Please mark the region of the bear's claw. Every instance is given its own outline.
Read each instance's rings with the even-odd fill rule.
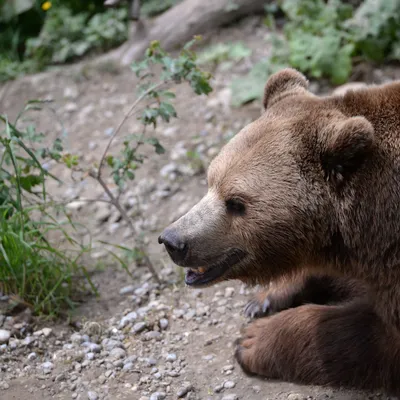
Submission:
[[[262,302],[261,303],[258,299],[254,299],[248,302],[244,310],[244,313],[247,318],[258,318],[270,315],[271,311],[271,304],[270,300],[267,298]]]

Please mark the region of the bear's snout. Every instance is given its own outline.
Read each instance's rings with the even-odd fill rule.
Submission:
[[[176,229],[172,228],[168,228],[159,236],[158,240],[159,244],[164,244],[166,249],[173,261],[177,264],[179,264],[183,262],[187,254],[188,250],[188,246],[186,242],[182,239]]]

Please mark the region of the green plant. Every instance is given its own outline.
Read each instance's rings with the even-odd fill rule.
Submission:
[[[294,67],[316,78],[329,77],[334,84],[339,84],[345,82],[350,74],[352,66],[352,56],[356,45],[349,32],[343,29],[343,24],[352,14],[352,7],[343,3],[339,0],[332,0],[326,3],[322,0],[311,1],[297,0],[285,0],[282,4],[282,9],[285,13],[289,21],[283,28],[288,42],[289,52],[288,63]]]
[[[42,162],[50,159],[94,179],[103,189],[112,205],[116,208],[131,230],[135,241],[132,249],[118,245],[113,245],[130,257],[145,264],[159,283],[159,278],[145,250],[140,234],[136,232],[131,219],[119,200],[127,182],[135,180],[135,172],[146,159],[139,149],[144,145],[153,146],[156,153],[161,154],[165,151],[156,137],[148,137],[147,132],[161,121],[167,122],[178,116],[171,102],[175,96],[169,89],[175,84],[188,83],[197,95],[207,94],[212,90],[209,82],[211,75],[201,70],[197,64],[196,54],[190,48],[199,40],[198,36],[185,46],[178,57],[173,58],[161,48],[159,42],[152,42],[143,61],[131,66],[140,80],[138,87],[138,98],[115,130],[107,145],[99,162],[94,165],[81,165],[79,158],[65,151],[61,140],[57,137],[51,145],[42,146],[45,135],[37,131],[33,125],[29,125],[23,130],[18,127],[18,122],[25,113],[31,110],[41,110],[45,103],[31,100],[13,124],[4,116],[0,118],[5,128],[0,133],[0,230],[0,290],[32,306],[35,311],[58,315],[65,306],[72,306],[75,292],[85,288],[87,283],[95,290],[85,269],[79,262],[82,255],[92,249],[90,245],[84,246],[77,243],[69,233],[75,226],[61,207],[56,207],[49,201],[46,186],[46,179],[58,179],[42,168]],[[140,120],[142,127],[140,132],[125,133],[122,148],[117,154],[111,156],[110,151],[115,138],[120,134],[126,121],[134,115]],[[50,241],[54,232],[62,235],[64,241],[69,244],[69,248],[61,248]],[[110,173],[119,190],[117,194],[110,189],[106,174]],[[129,274],[128,264],[114,252],[110,252]],[[154,72],[155,67],[161,67],[161,74]],[[59,222],[60,215],[64,215],[65,222]]]
[[[91,52],[104,51],[123,42],[127,37],[127,11],[126,7],[111,10],[104,7],[104,0],[89,0],[84,2],[76,0],[56,0],[44,2],[43,0],[0,0],[0,82],[15,78],[22,74],[40,71],[50,64],[69,62]],[[47,7],[43,7],[46,3]]]
[[[271,72],[271,64],[268,60],[264,60],[255,64],[247,76],[239,78],[233,79],[231,83],[231,87],[232,91],[235,95],[232,99],[232,105],[235,107],[245,104],[256,99],[260,97],[262,93],[262,88]]]
[[[212,89],[209,83],[211,75],[201,70],[197,65],[196,54],[190,50],[192,45],[200,39],[197,37],[185,45],[178,58],[173,58],[162,49],[158,41],[152,42],[143,60],[132,65],[132,69],[141,80],[141,84],[138,87],[138,97],[127,114],[115,130],[104,152],[99,164],[96,168],[97,172],[91,175],[101,180],[103,168],[106,163],[110,169],[114,181],[122,191],[127,181],[135,179],[135,172],[144,161],[144,156],[138,152],[139,148],[145,144],[153,146],[157,154],[161,154],[166,151],[161,145],[156,137],[147,137],[148,126],[155,128],[160,120],[167,122],[177,117],[176,110],[170,101],[176,97],[174,93],[168,90],[172,85],[184,82],[189,83],[195,93],[199,95],[209,93]],[[142,122],[142,132],[129,134],[125,136],[122,149],[119,156],[108,155],[108,152],[115,138],[120,132],[127,119],[139,113],[138,119]],[[154,82],[156,75],[153,71],[153,66],[161,65],[162,71],[159,80]]]
[[[365,0],[356,12],[349,4],[345,4],[339,0],[331,0],[326,3],[322,0],[284,0],[281,6],[288,20],[284,28],[288,49],[288,63],[315,78],[327,77],[335,84],[340,84],[346,82],[351,74],[354,56],[358,56],[368,61],[382,62],[386,59],[395,59],[400,36],[400,0]]]
[[[0,122],[3,128],[0,133],[0,292],[10,295],[17,302],[24,302],[36,312],[57,315],[66,307],[73,307],[76,294],[86,290],[87,283],[94,289],[86,270],[79,262],[81,257],[91,247],[80,245],[68,232],[67,226],[75,228],[72,222],[66,218],[60,223],[56,217],[62,215],[63,207],[52,207],[49,212],[46,179],[56,179],[42,167],[40,160],[54,159],[59,161],[68,156],[63,151],[61,140],[57,138],[51,146],[43,146],[44,135],[29,124],[24,130],[18,127],[18,122],[27,111],[41,109],[45,103],[38,101],[30,101],[14,122],[10,123],[6,116],[0,116]],[[55,235],[60,236],[69,245],[63,251],[59,247],[59,243],[52,243]]]
[[[142,260],[146,265],[155,279],[159,282],[158,276],[145,250],[129,216],[119,201],[119,194],[115,195],[110,189],[104,177],[104,170],[107,166],[114,182],[118,186],[120,193],[126,186],[127,182],[134,180],[136,171],[144,161],[146,157],[138,151],[144,145],[151,145],[157,154],[161,154],[166,151],[155,136],[148,137],[148,130],[156,127],[159,121],[169,122],[173,118],[177,118],[177,113],[171,101],[175,98],[175,94],[169,90],[173,85],[185,82],[189,84],[197,95],[208,94],[212,89],[209,83],[211,75],[198,67],[196,53],[190,49],[201,37],[195,37],[192,41],[188,42],[175,59],[162,49],[158,41],[153,41],[147,51],[143,60],[132,65],[133,70],[141,82],[137,87],[138,97],[113,133],[106,147],[98,164],[90,167],[73,166],[81,172],[86,172],[99,183],[107,195],[111,203],[119,212],[130,228],[135,239],[135,254],[140,254]],[[141,131],[125,134],[121,151],[116,155],[110,155],[110,149],[115,139],[120,133],[127,120],[135,115],[141,123],[142,127]],[[156,66],[161,67],[161,74],[157,74],[153,71]]]
[[[400,61],[400,0],[365,0],[357,10],[352,18],[346,22],[345,27],[352,32],[356,45],[356,54],[360,54],[366,58],[378,62],[382,62],[386,59]]]
[[[251,55],[252,51],[241,42],[234,42],[232,43],[220,43],[209,47],[199,54],[198,60],[199,64],[217,64],[224,63],[224,69],[228,69],[232,64],[232,62],[236,62],[248,57]]]
[[[25,57],[38,60],[43,65],[54,63],[62,63],[73,60],[86,54],[91,51],[101,50],[103,51],[123,42],[127,37],[127,24],[126,26],[127,13],[127,9],[110,9],[103,13],[90,17],[89,14],[83,12],[73,15],[71,10],[63,5],[58,7],[50,9],[40,34],[37,38],[28,39],[26,50]]]
[[[286,22],[281,33],[276,29],[274,14],[277,10],[269,7],[267,11],[266,25],[271,29],[270,39],[272,51],[270,57],[256,64],[248,76],[240,79],[234,80],[232,84],[235,91],[235,105],[239,105],[252,100],[261,96],[265,78],[276,70],[285,66],[291,66],[314,78],[327,78],[335,85],[345,83],[350,77],[355,59],[365,61],[379,62],[400,60],[400,0],[365,0],[356,11],[352,6],[339,0],[280,0],[279,5],[286,18]]]
[[[133,248],[129,250],[122,246],[111,245],[146,265],[156,281],[161,282],[146,252],[140,233],[136,232],[130,216],[120,202],[120,196],[129,182],[134,181],[136,172],[145,161],[145,157],[141,150],[142,146],[152,146],[157,154],[162,154],[166,151],[155,136],[149,136],[149,131],[155,128],[160,121],[168,123],[171,119],[177,117],[177,113],[172,103],[175,95],[170,89],[175,85],[185,83],[189,84],[197,95],[208,94],[212,89],[209,83],[211,75],[199,68],[196,54],[192,49],[193,45],[201,39],[196,37],[186,44],[177,57],[172,57],[162,49],[158,41],[153,41],[147,51],[143,60],[132,65],[133,70],[139,79],[139,83],[136,88],[138,92],[138,97],[117,127],[110,138],[99,161],[91,165],[82,165],[78,157],[67,153],[62,155],[56,151],[47,150],[41,153],[43,157],[50,157],[73,171],[81,173],[82,178],[88,176],[95,180],[102,188],[108,197],[108,201],[120,214],[130,228],[134,242]],[[135,117],[141,122],[141,129],[137,132],[121,132],[125,124],[131,117]],[[118,135],[123,135],[122,145],[119,151],[111,153],[113,143]],[[115,252],[110,251],[111,255],[129,272],[127,265]],[[118,189],[118,193],[110,189],[109,175]]]

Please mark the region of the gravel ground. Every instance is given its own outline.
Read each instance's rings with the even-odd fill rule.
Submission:
[[[234,66],[230,73],[217,69],[213,83],[215,90],[209,97],[195,98],[186,87],[177,89],[179,119],[170,125],[157,127],[157,135],[169,151],[164,156],[151,156],[139,172],[134,184],[122,197],[123,204],[134,219],[136,230],[144,232],[150,256],[163,279],[163,286],[156,285],[144,267],[132,267],[133,279],[113,267],[93,276],[101,294],[99,299],[91,298],[81,306],[71,318],[64,321],[48,322],[35,318],[26,310],[15,315],[2,315],[9,298],[0,296],[0,399],[122,399],[155,400],[159,399],[274,400],[311,400],[334,399],[343,400],[386,399],[384,395],[344,391],[250,378],[242,373],[233,357],[233,344],[246,320],[243,315],[243,309],[249,296],[255,289],[246,287],[238,282],[228,282],[203,290],[191,290],[184,287],[181,270],[172,264],[156,239],[163,227],[184,213],[204,195],[206,188],[204,169],[223,144],[243,126],[259,115],[261,106],[257,102],[234,110],[230,108],[231,93],[229,83],[233,75],[244,74],[265,52],[264,29],[259,19],[250,19],[235,27],[225,29],[212,37],[212,42],[241,40],[253,50],[253,57]],[[0,88],[0,108],[11,116],[16,115],[26,100],[34,98],[50,98],[54,100],[56,115],[65,123],[70,151],[79,153],[84,162],[92,162],[98,158],[116,124],[122,117],[134,99],[134,80],[130,71],[122,71],[103,64],[90,68],[80,65],[25,78]],[[98,246],[92,255],[93,261],[108,265],[107,252],[99,239],[128,246],[132,245],[130,234],[120,216],[105,203],[85,203],[82,199],[101,197],[101,189],[87,179],[76,181],[58,166],[48,165],[49,170],[67,182],[62,186],[50,185],[51,194],[60,201],[70,200],[69,212],[91,231]],[[400,76],[400,69],[372,70],[371,80],[378,82]],[[50,135],[54,128],[54,115],[49,113],[40,118],[39,126]],[[328,90],[319,83],[313,82],[313,90],[320,93]],[[87,229],[80,231],[80,240],[87,240]],[[197,154],[196,158],[187,157],[188,151]],[[133,120],[129,129],[136,127]]]

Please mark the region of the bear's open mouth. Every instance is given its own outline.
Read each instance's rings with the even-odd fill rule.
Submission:
[[[233,249],[228,253],[224,255],[216,262],[210,266],[194,268],[189,268],[186,273],[185,279],[185,283],[190,286],[201,286],[206,285],[211,283],[225,274],[228,269],[242,261],[247,254],[241,250],[237,249]]]

